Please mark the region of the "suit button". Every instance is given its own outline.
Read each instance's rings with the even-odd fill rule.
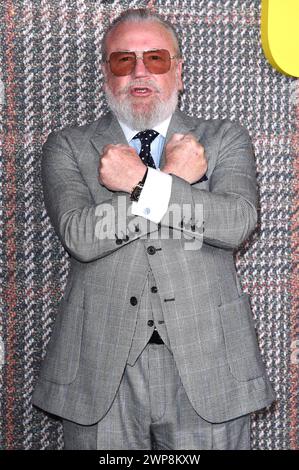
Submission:
[[[154,321],[152,320],[150,320],[147,322],[148,326],[152,327],[154,325]]]
[[[152,246],[149,246],[147,249],[148,254],[152,255],[155,254],[156,250],[156,248]]]
[[[134,306],[137,305],[138,302],[136,297],[132,296],[130,299],[131,306],[132,305]]]
[[[157,293],[158,290],[156,286],[152,286],[151,288],[151,292],[153,293]]]

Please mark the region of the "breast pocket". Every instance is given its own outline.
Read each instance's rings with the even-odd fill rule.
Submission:
[[[235,378],[240,381],[247,381],[261,376],[265,374],[265,369],[261,357],[259,349],[255,330],[248,295],[243,293],[239,298],[229,303],[227,303],[219,307],[219,312],[224,336],[227,359],[229,364],[230,371]]]
[[[75,379],[78,369],[80,356],[84,314],[83,302],[69,302],[64,297],[59,306],[50,340],[47,347],[46,356],[42,365],[40,374],[43,379],[61,384],[69,384]]]

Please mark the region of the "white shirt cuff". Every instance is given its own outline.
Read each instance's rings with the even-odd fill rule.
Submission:
[[[138,202],[132,202],[132,214],[141,216],[155,223],[159,223],[161,219],[162,219],[168,208],[171,193],[172,181],[172,176],[153,168],[149,167],[145,183],[140,195]]]

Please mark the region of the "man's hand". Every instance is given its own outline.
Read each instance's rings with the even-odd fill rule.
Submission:
[[[199,180],[207,171],[207,162],[204,151],[204,148],[192,134],[179,134],[177,133],[172,136],[166,146],[166,161],[162,171],[173,174],[182,178],[191,184]]]
[[[110,144],[105,146],[99,163],[99,176],[98,178],[100,183],[110,190],[115,191],[122,191],[130,193],[132,190],[143,177],[147,168],[142,162],[135,149],[127,145],[119,144],[114,145]]]

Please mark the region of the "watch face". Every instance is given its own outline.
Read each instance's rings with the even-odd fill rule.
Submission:
[[[130,199],[133,201],[137,202],[139,199],[142,189],[142,187],[138,186],[136,186],[132,192],[131,195]]]

